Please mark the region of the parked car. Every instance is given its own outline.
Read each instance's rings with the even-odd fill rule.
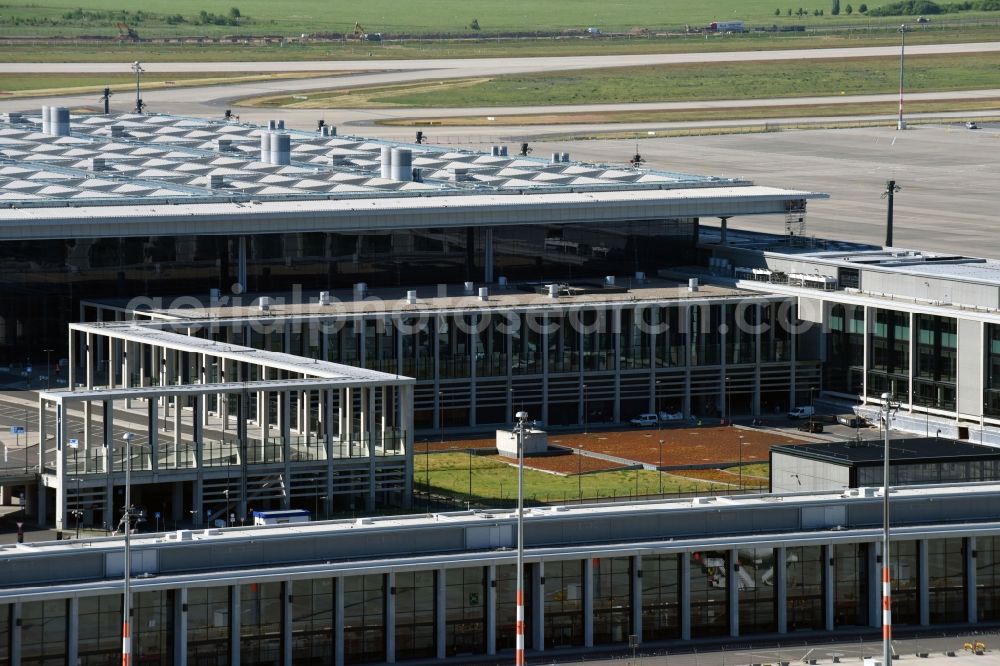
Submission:
[[[661,411],[659,414],[659,419],[661,422],[682,421],[684,420],[684,416],[683,412],[665,412]]]
[[[814,433],[821,433],[824,431],[824,427],[822,423],[815,421],[807,421],[798,426],[798,430],[805,432]]]
[[[965,123],[965,125],[968,129],[973,129],[971,130],[979,129],[979,128],[978,124],[974,121],[969,121]]]
[[[630,425],[638,427],[649,427],[658,425],[659,420],[656,414],[650,413],[643,413],[630,420]]]
[[[799,406],[794,408],[788,412],[788,417],[794,419],[802,419],[812,417],[815,413],[815,409],[811,406]]]

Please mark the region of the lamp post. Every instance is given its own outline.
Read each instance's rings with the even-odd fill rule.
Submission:
[[[897,130],[906,130],[906,124],[903,115],[904,72],[905,46],[905,35],[907,31],[907,27],[904,23],[898,30],[901,36],[900,66],[899,81],[899,110],[898,115]]]
[[[658,467],[657,468],[659,484],[659,493],[661,497],[663,493],[662,486],[662,458],[664,439],[659,439]]]
[[[730,416],[730,377],[726,375],[725,380],[725,388],[723,416],[723,420],[728,424]]]
[[[584,435],[588,434],[589,415],[588,396],[588,387],[586,383],[582,385],[583,392],[583,396],[584,426],[585,426]]]
[[[131,487],[130,483],[131,463],[131,446],[135,435],[127,431],[123,436],[126,460],[125,469],[125,481],[124,534],[125,539],[124,550],[124,583],[123,606],[122,653],[122,666],[130,666],[131,647],[130,617],[131,613],[130,594],[130,576],[131,558],[130,541],[131,519]]]
[[[741,493],[744,487],[743,480],[743,471],[742,466],[743,456],[742,452],[743,450],[744,436],[739,434],[739,484]]]
[[[892,403],[890,393],[882,393],[881,397],[883,404],[880,411],[884,429],[883,501],[883,544],[882,567],[883,603],[882,619],[883,629],[883,664],[891,664],[892,655],[891,638],[891,593],[890,552],[890,489],[889,485],[890,473],[890,427],[892,415],[899,407],[898,403]]]
[[[524,645],[524,595],[523,562],[524,555],[523,540],[523,502],[524,492],[523,485],[524,463],[524,438],[528,415],[526,411],[520,411],[515,414],[517,435],[518,465],[517,529],[516,584],[516,623],[515,666],[525,666]]]
[[[443,445],[444,440],[443,419],[443,391],[439,390],[438,393],[438,421],[440,436],[440,441]]]
[[[136,102],[135,113],[141,114],[143,110],[144,105],[141,99],[140,88],[140,80],[141,74],[145,71],[139,61],[135,61],[132,65],[131,69],[136,74]]]

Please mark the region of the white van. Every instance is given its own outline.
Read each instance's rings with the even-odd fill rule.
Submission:
[[[810,406],[799,406],[794,408],[788,412],[788,417],[794,419],[803,419],[812,417],[815,413],[814,407]]]
[[[649,427],[658,425],[659,421],[657,415],[652,413],[643,413],[630,420],[630,424],[633,426],[642,427]]]

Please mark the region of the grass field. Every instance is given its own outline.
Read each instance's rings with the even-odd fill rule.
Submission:
[[[504,502],[517,498],[517,469],[495,458],[471,456],[465,453],[438,453],[433,454],[415,454],[414,459],[414,481],[418,490],[426,490],[428,483],[433,493],[442,494],[459,499],[468,499],[470,484],[469,466],[472,462],[472,504],[488,503],[493,500]],[[563,476],[525,469],[525,499],[533,503],[561,502],[581,498],[621,497],[637,494],[642,496],[660,493],[660,474],[651,471],[635,470],[601,472],[579,476]],[[714,489],[731,488],[731,484],[694,479],[663,473],[663,493],[694,492],[710,492]]]
[[[244,100],[248,105],[295,108],[322,108],[332,105],[342,108],[375,108],[382,107],[451,108],[695,101],[729,99],[760,99],[822,95],[891,93],[898,85],[898,58],[865,58],[857,59],[783,61],[656,66],[555,72],[466,80],[422,82],[392,86],[310,93],[305,101],[291,96],[269,96]],[[909,92],[990,88],[999,85],[1000,53],[982,53],[973,58],[966,55],[913,56],[907,60],[906,87]]]
[[[27,75],[0,74],[0,99],[91,92],[97,91],[104,87],[110,87],[113,92],[133,92],[135,84],[134,74],[33,74]],[[157,73],[144,74],[142,80],[142,90],[153,90],[171,87],[183,87],[195,85],[211,85],[281,79],[305,78],[318,75],[314,73],[291,73],[269,74],[231,72],[221,73]]]
[[[484,0],[426,0],[418,3],[401,0],[381,0],[337,6],[318,0],[287,0],[281,3],[264,0],[230,0],[226,2],[200,2],[196,0],[150,0],[139,7],[126,5],[128,14],[122,14],[123,4],[116,0],[7,0],[0,15],[0,35],[116,35],[115,22],[123,19],[145,36],[260,34],[295,36],[305,33],[351,33],[357,21],[369,32],[415,34],[467,34],[476,32],[469,27],[475,18],[482,33],[582,30],[593,25],[606,32],[625,31],[640,26],[654,30],[666,27],[702,26],[716,20],[743,20],[752,25],[866,25],[870,19],[860,14],[831,16],[829,0],[817,0],[792,6],[770,0],[708,0],[700,3],[683,0],[631,0],[627,2],[607,2],[603,0],[508,0],[504,3]],[[987,18],[991,14],[964,12],[943,18]],[[230,19],[230,9],[235,6],[241,15],[238,23]],[[805,16],[788,15],[789,9],[796,13],[802,7]],[[203,10],[217,16],[199,17]],[[877,19],[898,24],[899,19]],[[824,16],[813,16],[817,10],[824,10]],[[883,3],[869,2],[873,8]]]
[[[662,123],[736,120],[743,121],[770,118],[828,117],[891,114],[899,108],[895,102],[888,103],[852,104],[793,105],[766,107],[745,107],[734,109],[703,109],[668,111],[655,111],[494,115],[492,121],[484,116],[458,116],[431,118],[395,119],[376,121],[379,125],[423,127],[516,126],[626,123]],[[906,102],[907,113],[927,113],[961,111],[981,111],[1000,110],[1000,98]]]
[[[293,41],[269,43],[218,42],[184,43],[143,42],[138,44],[109,41],[26,39],[0,43],[0,60],[11,62],[113,62],[262,61],[342,60],[363,59],[376,63],[382,60],[443,58],[559,56],[765,50],[804,48],[826,48],[897,45],[899,40],[894,23],[860,27],[850,32],[721,35],[708,38],[697,34],[639,38],[589,39],[580,37],[505,39],[445,39],[395,40],[379,45],[354,40],[338,41]],[[1000,22],[993,25],[948,28],[924,27],[907,36],[908,44],[952,43],[1000,40]]]

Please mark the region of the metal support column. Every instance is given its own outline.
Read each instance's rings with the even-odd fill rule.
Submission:
[[[435,589],[435,603],[434,607],[435,619],[434,623],[436,652],[437,659],[442,660],[446,658],[447,635],[446,631],[447,627],[446,623],[447,619],[446,612],[447,608],[446,587],[446,578],[447,570],[443,569],[438,569],[435,573],[434,577]],[[458,570],[460,575],[462,570]]]
[[[679,592],[680,608],[680,619],[681,639],[685,641],[691,640],[691,577],[690,554],[685,552],[679,554],[680,560],[680,588]]]
[[[174,601],[174,622],[173,641],[175,658],[173,662],[179,666],[186,666],[187,662],[187,651],[188,587],[182,587],[176,590]]]
[[[778,633],[787,633],[787,582],[786,559],[786,547],[779,547],[775,549],[774,561],[775,583],[775,603],[777,610],[777,627]]]
[[[531,577],[532,593],[529,597],[532,601],[532,645],[536,651],[541,652],[545,651],[544,628],[545,591],[544,586],[544,562],[540,561],[531,567],[532,571]]]
[[[965,563],[965,567],[966,575],[965,579],[967,606],[967,620],[970,624],[974,624],[978,623],[977,577],[978,577],[977,565],[976,537],[967,537],[965,541],[963,552]]]
[[[928,626],[930,622],[929,591],[928,543],[927,539],[917,539],[918,553],[918,577],[919,621],[921,626]]]
[[[738,551],[734,549],[727,552],[727,580],[731,582],[727,586],[729,625],[729,635],[732,637],[739,637],[739,586],[736,582],[740,565],[738,561]]]
[[[491,564],[486,567],[485,621],[486,629],[486,655],[491,656],[496,654],[497,596],[497,576],[496,565]]]
[[[230,606],[229,610],[230,622],[230,664],[241,664],[241,655],[240,651],[241,645],[241,609],[240,586],[237,582],[229,587],[230,593]]]
[[[834,613],[835,605],[835,569],[834,546],[830,544],[824,546],[822,551],[823,557],[823,593],[824,607],[825,629],[831,632],[834,628],[835,617]]]
[[[334,579],[334,666],[344,666],[344,581],[344,577],[338,577]]]
[[[594,573],[593,558],[588,557],[583,560],[583,617],[584,639],[584,646],[591,649],[594,645],[594,624],[593,620],[594,608]]]
[[[631,565],[630,569],[631,579],[630,593],[631,613],[631,634],[637,636],[640,643],[642,642],[643,630],[642,603],[643,594],[642,583],[642,556],[636,555],[631,557]]]
[[[386,584],[385,605],[385,629],[386,651],[386,663],[395,663],[396,659],[395,654],[395,634],[396,624],[395,601],[395,572],[390,572],[385,575]]]

